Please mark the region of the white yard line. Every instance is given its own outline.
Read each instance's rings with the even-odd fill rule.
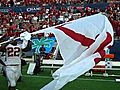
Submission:
[[[77,78],[77,80],[82,80],[87,81],[85,80],[92,81],[97,81],[110,82],[115,82],[115,80],[110,80],[100,79],[96,79],[84,78]],[[45,79],[50,78],[52,79],[52,76],[41,76],[29,75],[21,75],[24,77],[31,77],[35,78],[33,77],[42,78],[47,78]],[[0,74],[1,76],[3,75],[1,74]]]
[[[53,78],[49,76],[41,76],[29,75],[21,75],[24,77],[31,77],[35,78],[33,77],[44,78]]]
[[[77,80],[80,80],[87,81],[85,80],[90,81],[96,81],[109,82],[115,82],[115,80],[111,80],[99,79],[89,79],[85,78],[87,79],[83,78],[77,78]],[[34,76],[30,75],[32,76],[28,75],[23,75],[23,77],[34,77],[32,78],[36,77],[40,78],[38,77],[43,78],[51,78],[52,80],[52,77],[48,76]]]
[[[90,81],[95,81],[108,82],[115,82],[115,80],[111,80],[99,79],[92,79],[88,78],[90,79],[86,78],[77,78],[77,80]],[[21,75],[24,77],[31,77],[36,78],[34,77],[41,78],[45,78],[48,79],[46,78],[52,79],[52,76],[41,76],[29,75]],[[0,74],[1,76],[3,75],[1,74]]]

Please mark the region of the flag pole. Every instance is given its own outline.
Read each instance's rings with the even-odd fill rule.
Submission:
[[[55,59],[56,59],[58,52],[59,48],[58,44],[57,44],[56,48],[53,54],[54,58]]]

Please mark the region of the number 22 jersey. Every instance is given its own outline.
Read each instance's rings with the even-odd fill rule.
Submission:
[[[21,64],[21,58],[22,52],[21,45],[15,45],[9,44],[6,48],[6,57],[5,64],[8,65],[17,65]]]

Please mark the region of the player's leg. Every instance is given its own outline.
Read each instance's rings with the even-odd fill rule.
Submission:
[[[15,86],[11,86],[10,82],[8,80],[8,90],[15,90]]]
[[[9,89],[7,90],[16,90],[16,88],[14,87],[9,86]]]
[[[7,66],[6,69],[6,74],[8,81],[8,90],[15,90],[16,84],[15,75],[14,71],[15,73],[14,67],[12,66]]]
[[[19,82],[21,82],[22,75],[21,72],[21,64],[15,68],[17,68],[17,69],[16,73],[17,71],[16,75],[17,79],[15,79]]]
[[[3,66],[2,69],[4,78],[5,76],[6,78],[6,69],[5,71],[6,67],[7,66]]]
[[[20,76],[17,81],[17,82],[21,82],[22,78],[22,76]]]

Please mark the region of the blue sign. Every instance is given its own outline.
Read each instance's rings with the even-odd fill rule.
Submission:
[[[36,54],[40,53],[40,49],[43,44],[46,50],[46,53],[49,53],[52,49],[54,45],[55,41],[55,37],[47,38],[44,37],[40,39],[38,38],[32,39],[32,44],[33,42],[32,46],[32,50],[36,53],[38,53]]]
[[[39,11],[40,11],[40,6],[31,6],[33,7],[29,6],[21,6],[17,7],[0,7],[0,12],[8,13],[11,12],[21,13],[22,12],[35,13]]]
[[[20,13],[18,12],[26,12],[31,13],[35,13],[39,11],[40,11],[40,7],[38,6],[31,6],[33,7],[26,6],[22,6],[20,7],[16,7],[12,8],[12,11]]]
[[[89,4],[84,4],[84,7],[97,8],[104,9],[110,4],[108,3],[93,3],[95,4],[91,3],[87,3]]]

